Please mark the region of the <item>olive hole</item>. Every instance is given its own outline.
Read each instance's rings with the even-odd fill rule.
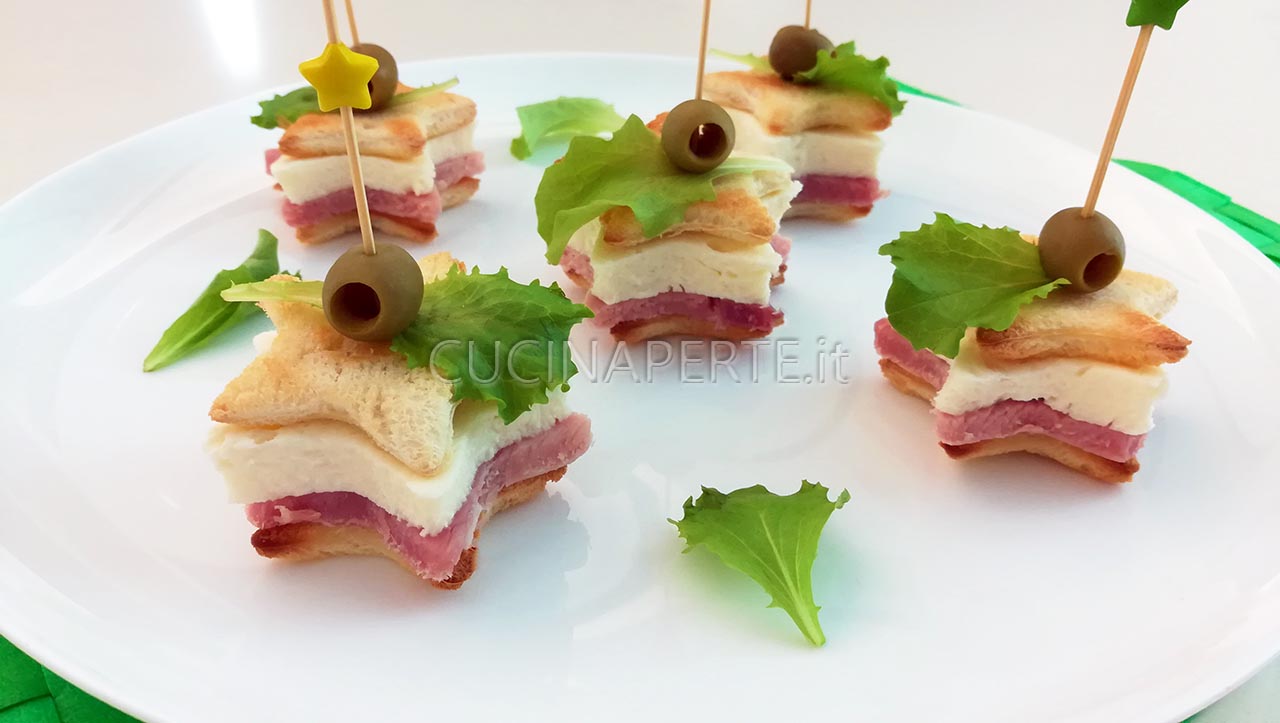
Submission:
[[[1119,275],[1124,261],[1120,256],[1112,254],[1098,254],[1089,261],[1083,272],[1083,280],[1090,289],[1099,289],[1108,285]]]
[[[381,314],[382,306],[378,295],[373,288],[363,283],[353,282],[341,286],[334,294],[331,300],[332,307],[344,317],[352,322],[359,324],[372,322]]]
[[[727,141],[727,136],[724,130],[720,125],[712,123],[698,125],[696,130],[691,134],[689,141],[689,149],[694,156],[700,158],[713,158],[717,156]]]

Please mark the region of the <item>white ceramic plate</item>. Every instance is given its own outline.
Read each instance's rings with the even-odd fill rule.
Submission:
[[[776,337],[795,340],[787,372],[816,375],[818,348],[847,347],[849,383],[736,382],[678,383],[678,368],[661,369],[651,383],[633,383],[627,373],[578,379],[571,398],[594,419],[596,445],[545,498],[499,517],[484,533],[478,572],[459,593],[435,591],[383,560],[349,559],[297,566],[271,564],[251,551],[248,525],[202,452],[208,403],[252,356],[249,328],[161,374],[142,375],[139,364],[160,333],[218,269],[240,263],[261,226],[280,235],[282,264],[317,279],[345,244],[301,249],[282,221],[260,157],[276,136],[248,125],[252,99],[193,115],[102,151],[42,183],[0,209],[0,340],[0,632],[73,681],[144,719],[187,721],[470,719],[623,720],[836,717],[880,721],[1171,721],[1190,714],[1241,681],[1280,647],[1280,445],[1280,396],[1272,376],[1280,360],[1279,272],[1215,220],[1121,168],[1113,168],[1101,204],[1130,240],[1130,266],[1173,279],[1183,296],[1169,323],[1195,341],[1190,358],[1170,369],[1171,383],[1133,485],[1103,486],[1031,457],[951,463],[936,446],[926,406],[892,391],[878,373],[870,337],[891,273],[877,246],[943,210],[972,221],[1034,230],[1053,210],[1080,202],[1092,167],[1091,155],[1033,130],[963,109],[914,98],[887,137],[881,177],[894,193],[856,226],[789,225],[795,246],[786,283],[775,296],[788,318]],[[692,63],[674,59],[581,55],[461,59],[409,65],[404,74],[417,83],[458,75],[481,109],[479,139],[490,165],[476,200],[442,218],[443,237],[426,250],[447,250],[482,269],[507,264],[516,278],[563,279],[544,264],[531,201],[542,167],[509,157],[515,106],[564,94],[602,97],[646,118],[684,98],[692,85]],[[789,493],[803,477],[852,490],[853,502],[830,520],[813,577],[829,645],[812,649],[758,588],[701,552],[687,556],[667,519],[702,484],[728,489],[760,482]],[[573,338],[580,352],[603,363],[614,349],[601,332],[583,328]],[[762,369],[775,363],[777,349],[760,351]],[[690,363],[689,373],[710,376],[709,363]],[[732,369],[745,378],[751,362],[740,357]]]

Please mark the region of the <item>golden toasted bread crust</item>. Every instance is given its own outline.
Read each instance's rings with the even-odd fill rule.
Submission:
[[[717,189],[717,197],[710,201],[698,202],[689,206],[682,221],[670,227],[656,237],[646,237],[633,211],[626,207],[614,207],[600,216],[603,242],[622,247],[635,246],[655,240],[692,232],[705,233],[715,238],[710,245],[718,250],[727,251],[769,243],[777,230],[778,224],[760,200],[767,195],[777,193],[790,193],[790,176],[780,174],[756,174],[750,179],[751,188],[732,186]],[[667,115],[664,111],[647,125],[656,133],[660,133]]]
[[[448,209],[462,204],[471,199],[478,190],[480,183],[479,179],[475,177],[463,177],[453,184],[441,190],[442,208]]]
[[[255,549],[262,557],[288,561],[305,561],[345,555],[384,556],[416,575],[412,567],[399,553],[389,546],[378,532],[358,525],[328,525],[303,521],[255,531],[250,539]],[[566,472],[566,466],[550,472],[523,480],[502,489],[494,503],[482,516],[476,531],[476,540],[489,518],[503,510],[527,502],[540,495],[548,483],[558,481]],[[472,576],[476,568],[477,548],[473,545],[465,550],[449,576],[441,580],[427,580],[432,586],[443,589],[457,589]]]
[[[940,445],[952,459],[962,460],[1020,452],[1033,454],[1051,459],[1076,471],[1107,483],[1129,483],[1141,466],[1135,458],[1124,462],[1116,462],[1093,454],[1051,437],[1037,434],[1020,434],[1005,438],[989,440],[963,445]]]
[[[616,207],[602,214],[603,240],[607,243],[622,247],[635,246],[660,238],[667,238],[691,232],[705,233],[728,243],[713,246],[723,251],[769,243],[777,229],[777,224],[756,195],[743,188],[730,188],[719,192],[714,200],[692,204],[686,212],[684,220],[672,226],[656,237],[650,238],[645,236],[633,211],[627,207]]]
[[[770,134],[788,135],[816,129],[838,129],[853,132],[876,132],[888,128],[892,122],[892,113],[884,104],[867,95],[787,82],[774,73],[733,71],[707,74],[704,80],[704,97],[723,106],[735,108],[752,114]]]
[[[703,320],[683,316],[671,315],[617,324],[610,328],[611,335],[616,339],[625,343],[637,343],[655,338],[673,336],[683,336],[739,342],[767,337],[773,329],[763,330],[732,326],[722,326]],[[775,326],[780,325],[781,320]]]
[[[1157,320],[1176,303],[1177,290],[1170,282],[1155,276],[1127,270],[1111,285],[1094,294],[1079,294],[1063,289],[1025,306],[1009,329],[999,332],[986,329],[977,329],[975,337],[984,362],[993,367],[1012,365],[1034,360],[1061,358],[1087,359],[1134,368],[1143,368],[1179,361],[1187,355],[1190,341]]]
[[[312,420],[332,420],[350,424],[364,431],[374,443],[419,474],[431,474],[444,462],[452,439],[452,386],[429,368],[409,369],[402,357],[390,351],[388,343],[363,343],[339,335],[327,322],[321,310],[303,303],[265,302],[261,305],[275,325],[278,333],[269,350],[255,358],[238,377],[231,381],[214,402],[209,415],[215,422],[270,429]]]
[[[1121,483],[1130,481],[1140,467],[1136,458],[1120,463],[1095,455],[1079,448],[1045,435],[1025,433],[1005,438],[989,440],[963,445],[940,445],[951,458],[961,460],[1020,452],[1034,454],[1052,459],[1070,468],[1104,482]],[[882,373],[892,386],[905,394],[931,402],[936,392],[925,380],[889,359],[881,359],[879,363]]]
[[[371,212],[372,227],[378,232],[416,243],[428,243],[438,236],[437,227],[435,223]],[[357,212],[352,212],[333,215],[318,223],[295,228],[297,240],[301,243],[308,245],[320,244],[359,230],[359,222]]]
[[[473,122],[476,116],[476,105],[468,97],[442,92],[428,95],[413,102],[377,112],[356,114],[355,119],[361,154],[399,160],[411,159],[421,154],[427,140],[460,129]],[[287,155],[300,158],[345,155],[346,150],[340,117],[337,113],[315,113],[302,116],[287,128],[279,143],[279,150]]]
[[[793,203],[785,214],[783,218],[811,218],[825,221],[838,222],[846,222],[867,216],[872,210],[873,206],[855,206],[809,202]]]
[[[892,360],[882,358],[878,362],[883,375],[892,386],[902,393],[910,395],[931,403],[936,394],[936,390],[922,378],[912,373]]]

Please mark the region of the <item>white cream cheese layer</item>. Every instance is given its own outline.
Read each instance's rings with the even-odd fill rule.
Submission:
[[[562,393],[552,393],[548,404],[538,405],[508,425],[503,424],[493,404],[467,401],[455,409],[453,442],[445,463],[431,475],[418,475],[376,445],[358,428],[343,423],[327,421],[308,422],[271,430],[220,424],[212,431],[207,450],[226,480],[231,501],[245,504],[319,492],[349,492],[362,495],[389,512],[421,528],[426,536],[444,529],[468,497],[477,469],[503,448],[529,436],[539,434],[570,414]]]
[[[1153,426],[1152,415],[1156,400],[1166,391],[1166,376],[1159,367],[1136,369],[1089,360],[1055,359],[1022,363],[1010,368],[995,369],[985,365],[971,337],[965,339],[942,388],[934,398],[934,407],[942,412],[957,415],[976,410],[1004,400],[1030,401],[1040,399],[1052,408],[1078,420],[1112,428],[1125,434],[1140,435],[1149,432]]]
[[[768,133],[753,115],[733,108],[726,108],[734,123],[736,136],[734,152],[746,155],[759,155],[777,157],[792,166],[796,175],[817,174],[859,177],[864,176],[875,177],[879,157],[883,144],[878,135],[869,133],[863,134],[815,130],[789,135],[776,135]]]
[[[364,155],[361,162],[366,187],[394,193],[428,194],[435,186],[435,166],[443,161],[474,151],[474,123],[457,130],[428,140],[423,154],[409,160],[397,160]],[[351,187],[349,164],[345,155],[300,158],[283,155],[270,166],[271,174],[280,185],[285,196],[291,203],[302,204]]]
[[[601,223],[597,219],[580,228],[570,239],[568,246],[590,257],[594,277],[590,292],[608,305],[631,299],[645,298],[669,291],[680,291],[725,299],[748,304],[769,305],[770,281],[782,264],[782,258],[768,243],[733,251],[717,251],[708,245],[713,239],[705,234],[688,233],[631,247],[615,247],[603,242]]]

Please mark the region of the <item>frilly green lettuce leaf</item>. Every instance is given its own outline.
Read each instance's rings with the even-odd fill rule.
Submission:
[[[284,95],[277,95],[268,100],[259,102],[260,113],[250,118],[251,123],[265,129],[273,129],[286,126],[294,122],[303,115],[320,112],[315,89],[309,85],[297,89]],[[430,94],[445,91],[457,85],[459,81],[456,77],[447,81],[417,88],[395,95],[388,103],[387,107],[394,107],[408,103]]]
[[[739,54],[735,54],[712,48],[711,53],[719,57],[732,61],[741,63],[747,66],[754,71],[772,73],[773,69],[767,57],[757,55],[749,53]]]
[[[805,480],[796,493],[785,496],[775,494],[759,485],[726,493],[705,487],[696,501],[691,497],[683,504],[683,520],[670,520],[687,544],[686,552],[699,545],[705,546],[727,565],[751,577],[773,598],[769,606],[783,609],[812,644],[822,646],[826,640],[818,619],[819,608],[814,601],[811,576],[821,533],[831,514],[851,499],[848,490],[843,491],[833,500],[829,500],[827,487]]]
[[[595,135],[617,130],[625,121],[615,110],[613,106],[595,98],[561,97],[556,99],[518,107],[516,111],[521,124],[521,135],[511,141],[510,152],[516,158],[522,160],[528,158],[539,144],[548,141],[566,139],[583,135]]]
[[[452,383],[455,402],[465,399],[495,402],[502,419],[509,424],[534,405],[548,402],[548,390],[568,388],[567,381],[577,372],[568,342],[569,332],[578,322],[593,315],[587,307],[568,300],[556,283],[544,287],[536,281],[526,285],[512,281],[504,267],[494,274],[484,274],[475,269],[467,274],[454,266],[445,277],[427,284],[418,319],[394,339],[391,348],[405,356],[410,367],[431,366]]]
[[[193,353],[219,335],[260,313],[256,307],[230,303],[220,296],[224,291],[238,284],[262,280],[279,273],[276,236],[260,229],[255,248],[249,257],[238,267],[220,271],[192,305],[168,327],[142,364],[144,372],[156,371]]]
[[[897,239],[880,247],[879,254],[891,257],[895,270],[885,306],[891,325],[917,349],[929,349],[943,357],[954,358],[969,326],[1000,331],[1008,329],[1024,305],[1068,283],[1065,279],[1050,279],[1043,270],[1037,246],[1026,242],[1016,230],[959,223],[946,214],[937,213],[935,222],[900,234]]]
[[[797,82],[809,82],[828,88],[854,91],[871,96],[886,106],[894,116],[900,115],[906,103],[899,99],[897,83],[886,73],[890,62],[884,57],[872,60],[855,52],[855,43],[851,41],[840,45],[833,49],[819,51],[815,68],[795,75]]]
[[[412,325],[393,339],[390,349],[404,356],[410,368],[430,366],[453,385],[454,400],[494,401],[503,420],[508,424],[537,404],[546,403],[549,390],[567,388],[567,382],[577,371],[567,339],[573,326],[592,315],[589,309],[566,298],[558,285],[521,284],[510,279],[505,267],[494,274],[465,273],[455,267],[447,275],[426,284],[418,317]],[[273,301],[302,303],[322,308],[322,281],[298,282],[276,280],[234,286],[221,293],[226,301],[249,302]]]
[[[655,237],[681,220],[690,204],[715,199],[714,180],[724,176],[762,171],[791,172],[786,163],[770,158],[731,157],[715,169],[703,174],[688,174],[671,164],[663,150],[658,135],[648,129],[637,116],[632,115],[609,139],[581,136],[573,139],[562,161],[547,168],[535,196],[539,233],[548,246],[546,258],[556,264],[573,233],[611,208],[626,206],[634,212],[646,237]]]

